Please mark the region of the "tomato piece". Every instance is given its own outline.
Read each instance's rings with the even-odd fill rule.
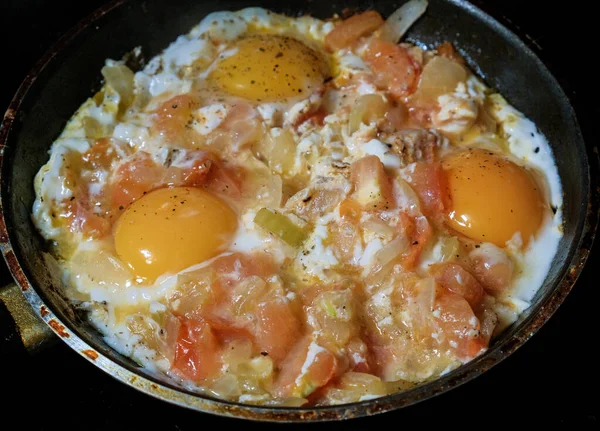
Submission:
[[[78,197],[68,202],[65,213],[68,217],[69,221],[69,227],[72,232],[81,232],[87,237],[99,239],[105,236],[110,232],[110,221],[106,218],[94,213],[91,205],[85,193],[77,195]]]
[[[219,131],[214,139],[210,144],[212,148],[218,148],[235,153],[248,146],[258,141],[262,138],[263,132],[262,122],[259,120],[257,111],[251,104],[242,102],[237,102],[232,107],[225,119],[218,128]]]
[[[300,116],[297,121],[292,125],[296,129],[304,123],[309,121],[318,126],[321,127],[324,125],[324,120],[328,113],[323,107],[319,107],[317,110],[313,110],[306,113]]]
[[[373,39],[369,44],[363,56],[363,58],[375,74],[377,84],[380,88],[388,90],[393,96],[399,99],[407,96],[411,94],[416,90],[421,70],[420,65],[414,60],[406,49],[398,45],[385,41],[377,39]]]
[[[374,155],[369,155],[352,163],[351,168],[351,177],[354,187],[354,192],[353,197],[366,211],[379,211],[386,210],[394,206],[394,202],[392,192],[391,180],[384,170],[384,166],[378,157]]]
[[[474,275],[488,292],[495,293],[501,293],[510,288],[514,270],[514,265],[504,250],[490,243],[486,243],[477,246],[469,255],[471,263],[471,269]]]
[[[437,323],[444,336],[445,342],[450,349],[454,350],[458,357],[462,359],[470,359],[477,355],[481,350],[486,348],[489,340],[482,336],[481,331],[481,325],[479,320],[476,316],[468,302],[461,295],[447,291],[440,294],[436,299],[435,309],[439,312],[439,317],[436,318]]]
[[[442,216],[444,210],[448,205],[449,193],[445,174],[442,169],[441,165],[437,163],[419,163],[415,164],[409,183],[420,198],[423,214],[430,216]]]
[[[204,318],[209,324],[215,336],[218,340],[229,342],[229,341],[242,339],[253,340],[253,334],[247,326],[235,324],[237,323],[232,320],[221,316],[209,315]]]
[[[197,135],[191,128],[185,127],[189,122],[193,120],[192,112],[199,107],[196,100],[187,94],[182,94],[174,97],[161,104],[155,113],[155,117],[153,127],[155,131],[164,136],[165,140],[169,143],[176,144],[193,144]]]
[[[150,155],[144,152],[140,152],[130,160],[120,166],[111,185],[111,202],[114,209],[122,210],[145,194],[162,185],[165,172],[163,168],[155,164]]]
[[[373,360],[371,353],[369,351],[367,344],[359,338],[355,338],[349,342],[346,348],[348,357],[350,358],[350,369],[355,372],[370,373],[373,367],[370,364]]]
[[[358,227],[358,221],[357,224],[344,220],[337,225],[337,229],[335,229],[329,233],[331,242],[331,247],[336,257],[341,263],[350,264],[356,264],[356,258],[355,253],[357,245],[362,245],[362,240],[360,231],[360,227]]]
[[[397,102],[391,103],[385,115],[385,121],[382,127],[386,132],[393,133],[397,131],[407,127],[407,122],[409,114],[406,105],[400,102],[395,101]]]
[[[317,389],[326,385],[333,379],[336,374],[337,366],[337,361],[334,355],[327,350],[320,347],[313,342],[311,337],[308,336],[301,339],[289,353],[281,366],[281,371],[275,383],[276,391],[280,397],[306,397]]]
[[[355,225],[359,224],[362,214],[362,209],[360,205],[354,200],[350,198],[346,198],[340,203],[339,207],[339,211],[341,218],[350,222]]]
[[[196,187],[206,185],[210,171],[214,168],[216,161],[215,156],[208,152],[202,151],[187,151],[183,160],[178,161],[178,164],[186,166],[191,165],[191,167],[184,168],[177,166],[171,166],[167,169],[164,182],[169,186],[179,187],[180,186]]]
[[[235,278],[226,277],[232,283],[224,283],[228,285],[236,283],[250,276],[257,276],[264,279],[276,272],[276,266],[272,260],[262,255],[247,255],[240,253],[233,253],[233,254],[221,257],[214,262],[212,266],[218,274],[235,274]]]
[[[177,343],[173,365],[173,369],[183,376],[195,381],[201,381],[209,378],[213,376],[219,371],[221,364],[221,357],[218,342],[209,324],[202,320],[195,320],[183,319],[179,328]]]
[[[115,150],[110,138],[103,138],[96,140],[89,150],[80,157],[85,163],[87,168],[91,170],[97,170],[101,169],[105,170],[109,170],[113,161],[118,158],[118,154]]]
[[[218,159],[216,155],[205,151],[188,151],[185,155],[184,159],[180,160],[178,164],[187,165],[191,167],[170,166],[167,170],[163,181],[165,185],[172,186],[205,187],[209,190],[219,194],[223,194],[235,198],[241,197],[242,191],[243,175],[244,169],[238,166],[232,167],[226,165]]]
[[[410,245],[408,250],[403,255],[403,259],[401,263],[404,268],[410,271],[415,267],[422,253],[432,236],[433,230],[426,217],[422,216],[413,218],[404,213],[400,213],[400,228],[403,235],[409,238]]]
[[[254,332],[254,339],[261,352],[266,352],[276,363],[283,360],[289,351],[300,336],[300,323],[288,303],[283,300],[273,300],[258,304],[256,311],[257,323]]]
[[[233,167],[226,166],[222,163],[219,163],[211,169],[208,175],[206,185],[208,189],[218,194],[221,194],[229,196],[233,198],[239,198],[242,196],[243,168],[239,166]]]
[[[461,265],[454,263],[444,263],[433,268],[433,273],[437,282],[446,289],[463,297],[473,309],[477,309],[480,305],[483,294],[483,288],[474,276],[466,270]]]
[[[330,32],[326,35],[324,43],[327,50],[331,52],[344,48],[350,45],[361,37],[368,35],[376,30],[384,24],[384,20],[378,12],[370,10],[353,16],[343,21],[339,24]]]

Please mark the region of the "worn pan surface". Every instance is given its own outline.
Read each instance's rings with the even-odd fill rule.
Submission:
[[[99,72],[106,58],[119,58],[136,46],[141,46],[146,58],[156,55],[180,34],[185,33],[208,13],[218,10],[233,10],[258,5],[290,15],[308,14],[325,18],[346,8],[375,8],[386,16],[398,7],[397,2],[346,0],[341,3],[297,0],[281,1],[189,0],[117,0],[90,16],[59,41],[40,61],[21,86],[7,111],[0,128],[1,209],[0,220],[0,247],[14,277],[35,310],[68,345],[109,374],[136,388],[166,401],[206,412],[252,419],[286,421],[343,419],[392,410],[435,396],[474,378],[512,353],[547,321],[571,289],[585,262],[592,244],[597,220],[597,156],[585,145],[573,110],[556,80],[529,48],[503,26],[467,2],[459,0],[431,0],[427,13],[409,32],[408,39],[429,46],[448,40],[457,46],[488,85],[498,90],[515,106],[533,120],[547,137],[553,149],[564,188],[564,235],[546,281],[535,297],[533,305],[516,323],[498,338],[484,355],[438,380],[405,392],[374,400],[337,407],[303,408],[272,408],[254,407],[199,396],[177,387],[166,379],[145,374],[135,363],[110,349],[101,337],[63,297],[59,272],[55,261],[45,252],[47,248],[31,222],[30,214],[34,198],[33,177],[48,158],[48,150],[70,116],[89,95],[101,85]]]

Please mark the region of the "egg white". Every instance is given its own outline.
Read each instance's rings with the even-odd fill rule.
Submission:
[[[313,46],[320,45],[334,24],[309,17],[289,18],[258,8],[249,8],[236,12],[216,12],[207,16],[186,35],[181,36],[134,75],[135,94],[148,96],[149,102],[143,109],[127,111],[121,121],[116,120],[121,96],[108,86],[104,87],[104,102],[99,106],[91,99],[85,102],[69,122],[50,150],[50,158],[35,179],[36,198],[32,217],[45,239],[60,242],[67,237],[76,247],[69,259],[63,263],[65,285],[78,293],[71,295],[89,307],[91,321],[101,330],[110,346],[140,362],[147,369],[168,372],[170,365],[121,322],[115,320],[115,308],[132,307],[144,311],[161,306],[165,298],[176,288],[178,275],[207,266],[217,258],[232,252],[261,252],[269,254],[278,265],[289,264],[316,282],[333,283],[341,279],[336,270],[339,262],[329,242],[328,226],[340,224],[339,206],[316,222],[302,248],[298,251],[254,224],[255,213],[263,206],[278,208],[277,197],[269,196],[268,187],[258,193],[255,205],[248,205],[240,214],[238,227],[228,251],[208,261],[196,264],[175,274],[163,274],[151,285],[139,285],[128,267],[117,258],[111,241],[87,239],[56,224],[52,205],[74,196],[61,172],[63,165],[62,157],[68,150],[83,153],[90,148],[90,140],[86,139],[83,124],[84,117],[94,118],[114,139],[115,152],[123,145],[136,151],[147,151],[157,163],[164,163],[171,154],[169,144],[162,136],[151,133],[153,111],[169,98],[189,92],[197,78],[185,76],[185,69],[199,64],[204,68],[199,77],[207,76],[218,57],[236,54],[228,44],[250,29],[294,36]],[[465,120],[486,100],[492,104],[492,114],[507,138],[509,156],[538,171],[548,184],[550,204],[557,210],[525,250],[509,244],[507,251],[521,270],[510,293],[496,299],[494,306],[503,327],[511,323],[526,309],[548,273],[562,234],[562,188],[550,146],[534,124],[498,95],[489,95],[490,91],[480,80],[472,76],[452,92],[439,98],[444,124],[441,132],[452,133],[464,129]],[[338,175],[332,166],[334,162],[348,165],[367,155],[377,155],[388,171],[407,179],[415,165],[403,167],[400,158],[378,139],[376,124],[363,124],[354,134],[347,131],[348,116],[354,100],[363,94],[383,94],[367,79],[361,79],[371,72],[361,58],[347,51],[334,54],[336,80],[355,80],[345,89],[345,99],[334,91],[327,95],[315,94],[300,101],[260,103],[255,107],[266,130],[294,125],[301,116],[323,102],[335,107],[335,112],[325,118],[324,126],[305,125],[297,131],[294,169],[296,173],[310,171],[311,182]],[[194,127],[200,135],[206,135],[218,128],[231,108],[230,102],[211,101],[194,112]],[[390,240],[366,231],[362,232],[364,247],[359,244],[354,252],[353,262],[363,268],[363,275],[367,276],[375,264],[375,256]],[[439,244],[433,244],[420,268],[442,261]],[[410,211],[413,203],[396,185],[394,191],[399,208]],[[98,172],[91,194],[98,194],[106,185],[109,172]],[[183,150],[170,162],[183,168],[189,162]],[[385,294],[371,298],[380,306],[385,306]],[[311,344],[309,355],[316,355],[320,346]],[[107,66],[121,64],[108,59]],[[243,394],[238,401],[249,399]]]

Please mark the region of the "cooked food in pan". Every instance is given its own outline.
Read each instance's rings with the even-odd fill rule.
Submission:
[[[485,351],[492,339],[524,311],[547,274],[561,235],[561,185],[549,145],[534,124],[476,77],[450,42],[433,48],[399,42],[407,28],[425,12],[426,1],[414,0],[384,20],[376,10],[324,21],[307,16],[291,18],[258,8],[212,13],[135,73],[124,61],[106,60],[103,88],[79,108],[51,148],[49,161],[36,175],[33,219],[61,265],[68,296],[88,312],[89,318],[109,344],[153,373],[166,374],[188,390],[245,403],[292,406],[349,403],[382,396],[440,377]]]

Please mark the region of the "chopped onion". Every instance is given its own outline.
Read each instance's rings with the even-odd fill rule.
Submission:
[[[115,64],[117,65],[104,66],[101,71],[102,74],[105,79],[106,84],[119,94],[120,98],[120,107],[123,108],[127,107],[133,102],[134,88],[134,74],[126,65]]]
[[[428,0],[410,0],[399,8],[389,16],[382,28],[380,38],[391,42],[397,44],[406,32],[424,13],[428,5]]]
[[[416,216],[421,214],[419,197],[414,190],[407,182],[400,178],[396,178],[395,181],[397,188],[395,191],[397,202],[398,207],[406,211],[409,215]]]
[[[446,237],[440,241],[440,246],[441,262],[445,262],[453,260],[459,252],[459,241],[457,237],[453,236],[454,237]]]
[[[422,313],[428,313],[433,312],[436,295],[436,284],[435,280],[431,277],[427,277],[427,278],[420,280],[417,285],[417,294],[416,301]]]
[[[373,232],[377,234],[386,239],[391,238],[395,232],[393,228],[391,227],[381,219],[377,217],[377,218],[370,219],[363,224],[363,229]]]
[[[295,246],[299,246],[304,240],[306,236],[305,230],[292,222],[289,218],[284,215],[266,208],[262,208],[256,215],[254,221],[257,225],[266,230],[270,233],[278,237],[290,245]]]
[[[253,147],[256,156],[261,159],[266,161],[272,172],[286,176],[292,175],[294,170],[296,150],[296,143],[292,134],[288,129],[280,128],[272,128],[269,134],[258,140]]]
[[[359,97],[356,101],[349,117],[349,133],[351,134],[358,130],[362,123],[369,124],[374,121],[384,118],[388,110],[388,106],[381,95],[375,94],[366,94]]]
[[[107,132],[104,127],[99,121],[94,118],[89,116],[85,116],[82,120],[85,132],[86,138],[94,139],[98,139],[103,137],[107,135]]]
[[[454,61],[441,56],[437,56],[427,63],[424,68],[420,80],[418,89],[414,97],[419,99],[423,99],[429,101],[437,101],[437,98],[441,95],[454,92],[458,84],[466,80],[468,76],[464,67]]]
[[[375,258],[380,267],[383,267],[404,253],[407,249],[409,245],[409,241],[407,237],[402,235],[398,235],[395,239],[391,241],[376,253]]]

